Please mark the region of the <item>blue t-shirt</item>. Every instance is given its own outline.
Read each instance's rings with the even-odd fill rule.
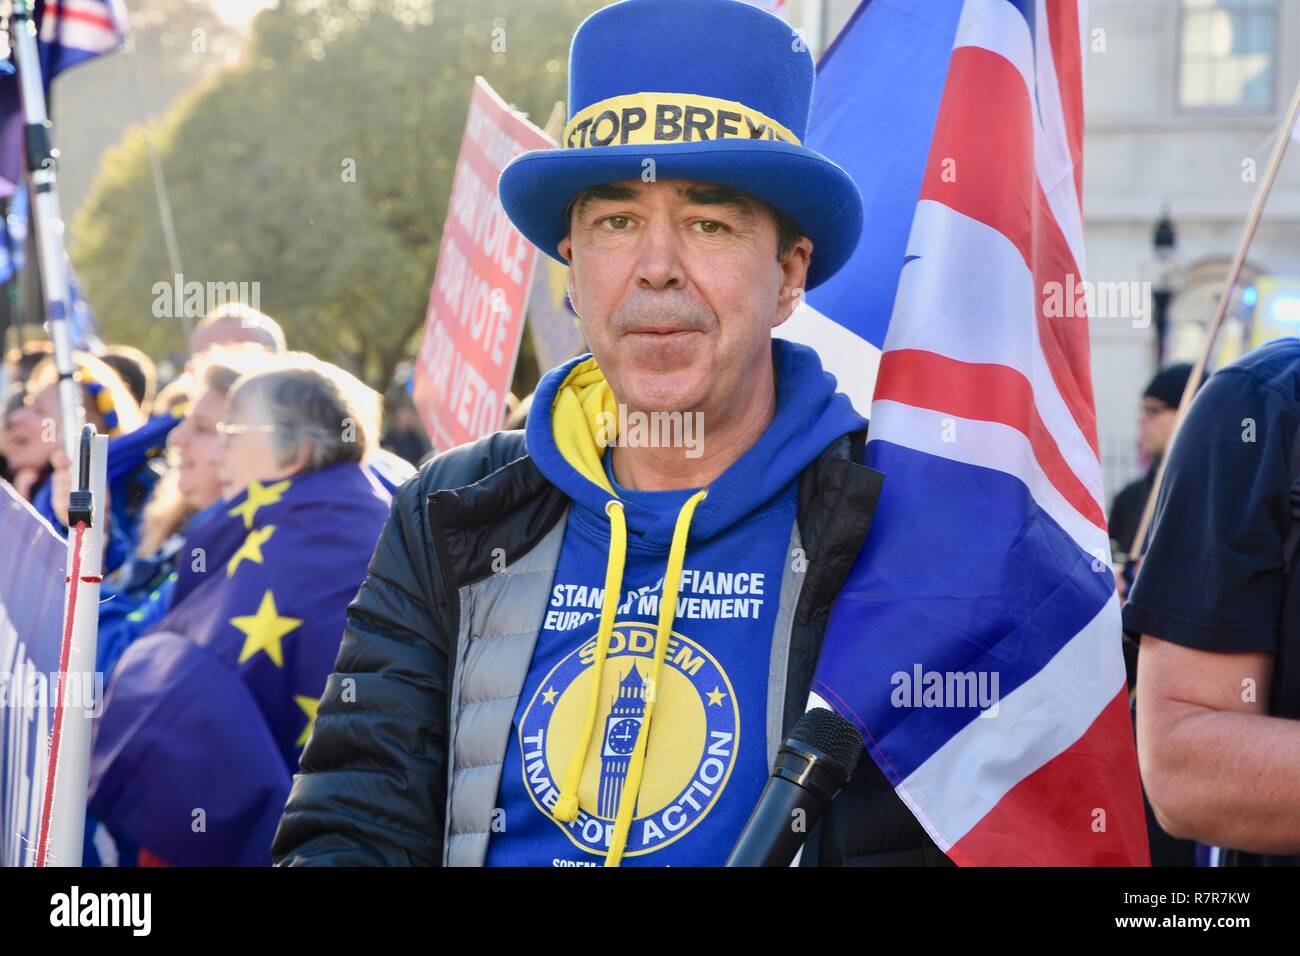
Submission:
[[[621,865],[709,866],[723,864],[759,797],[770,771],[766,719],[771,643],[788,540],[796,512],[796,485],[793,481],[765,506],[711,541],[688,543],[678,603],[651,724],[644,777]],[[639,733],[653,661],[655,633],[667,551],[629,531],[621,600],[601,685],[598,719],[579,788],[579,816],[573,823],[560,823],[551,814],[570,760],[590,687],[609,542],[609,525],[586,508],[571,509],[548,606],[511,730],[486,862],[490,866],[603,866],[631,754]],[[606,453],[606,471],[620,499],[675,516],[694,490],[636,493],[615,483]]]

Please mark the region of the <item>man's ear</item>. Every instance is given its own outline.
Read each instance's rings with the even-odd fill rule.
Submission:
[[[574,281],[574,272],[571,264],[566,273],[566,291],[571,307],[576,315],[581,319],[581,309],[577,300],[576,291],[576,285]]]
[[[779,295],[777,313],[773,328],[783,323],[801,303],[806,292],[805,285],[813,247],[812,240],[802,235],[791,247],[780,262],[781,274],[781,289]]]
[[[572,244],[571,237],[567,236],[557,244],[557,250],[569,265],[566,274],[566,292],[575,314],[582,316],[576,296],[572,255]]]

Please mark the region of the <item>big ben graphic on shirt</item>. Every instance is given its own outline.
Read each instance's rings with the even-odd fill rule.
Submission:
[[[602,753],[599,800],[600,816],[611,818],[616,816],[623,785],[642,725],[644,716],[646,683],[641,677],[638,665],[635,661],[620,684],[617,696],[606,719],[604,749]]]
[[[517,724],[522,786],[535,806],[579,850],[600,855],[606,853],[638,734],[645,732],[645,706],[651,692],[658,695],[646,753],[646,770],[635,808],[625,856],[650,855],[674,843],[707,818],[726,789],[740,749],[740,714],[731,681],[713,656],[686,635],[676,632],[670,637],[657,691],[651,684],[655,630],[653,623],[616,622],[602,680],[598,718],[578,792],[579,818],[566,824],[551,815],[572,752],[595,675],[595,635],[564,657],[543,678]]]

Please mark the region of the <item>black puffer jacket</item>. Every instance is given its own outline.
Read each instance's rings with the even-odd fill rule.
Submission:
[[[360,592],[350,607],[344,639],[271,850],[280,865],[438,865],[444,861],[451,675],[459,623],[458,589],[491,575],[495,548],[515,555],[532,547],[563,517],[570,500],[546,480],[526,453],[523,432],[501,432],[436,457],[399,491]],[[832,603],[867,533],[884,476],[860,464],[865,431],[836,440],[800,477],[797,521],[808,563],[791,634],[784,726],[787,732],[803,711]],[[866,755],[848,786],[833,802],[805,845],[802,865],[944,865],[948,862]]]

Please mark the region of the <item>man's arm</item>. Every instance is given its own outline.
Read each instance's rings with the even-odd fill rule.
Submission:
[[[369,575],[348,610],[347,625],[335,667],[321,699],[313,732],[306,746],[272,846],[272,855],[278,865],[439,865],[442,854],[447,756],[447,639],[428,602],[431,585],[422,474],[407,482],[399,491],[369,567]]]
[[[1143,634],[1138,667],[1137,738],[1143,782],[1158,821],[1171,835],[1257,853],[1300,854],[1300,722],[1267,716],[1274,657],[1272,653],[1225,653],[1192,649]]]

